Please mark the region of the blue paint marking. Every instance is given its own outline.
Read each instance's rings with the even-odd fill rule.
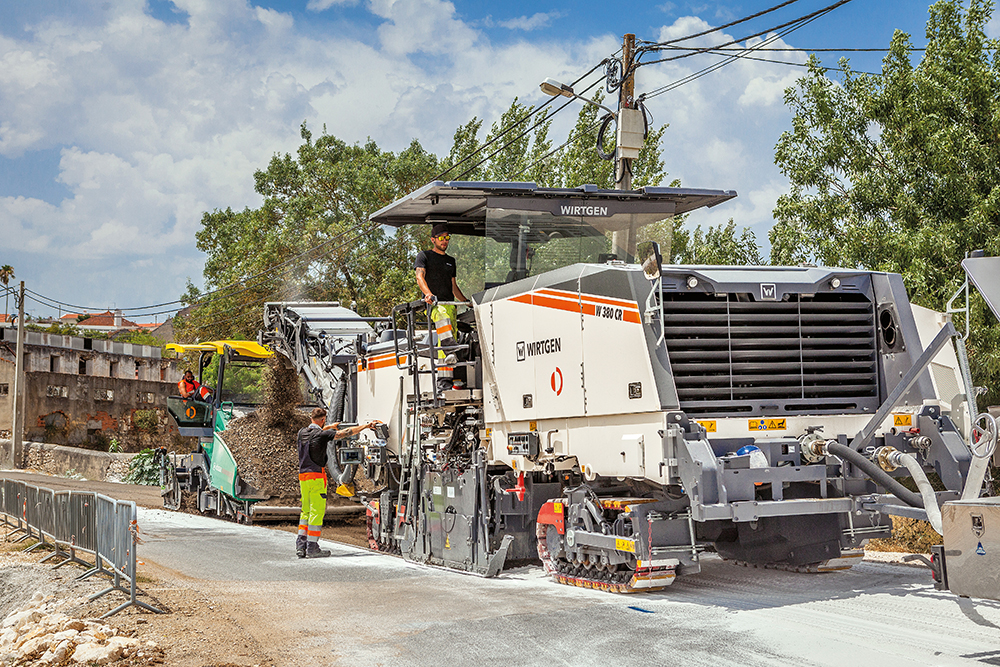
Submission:
[[[630,606],[627,608],[644,613],[651,613],[649,614],[655,613],[654,611],[645,609],[635,606]]]
[[[985,555],[986,553],[984,548],[981,542],[979,542],[976,550],[976,554],[979,555]]]

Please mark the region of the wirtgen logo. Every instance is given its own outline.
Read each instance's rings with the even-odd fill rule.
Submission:
[[[528,357],[532,357],[547,354],[556,353],[561,351],[561,338],[551,338],[538,341],[525,342],[521,341],[516,344],[517,361],[524,361]]]
[[[760,287],[762,300],[776,300],[776,288],[775,284],[761,284]]]

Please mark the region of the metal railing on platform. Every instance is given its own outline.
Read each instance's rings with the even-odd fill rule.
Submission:
[[[133,605],[158,613],[162,611],[138,599],[136,578],[137,512],[135,502],[121,501],[93,492],[57,491],[28,484],[22,481],[5,479],[0,481],[0,511],[5,529],[5,541],[14,538],[18,542],[34,538],[38,542],[26,551],[49,545],[55,550],[41,562],[58,557],[62,559],[55,567],[74,562],[90,567],[78,580],[101,574],[111,577],[109,587],[91,596],[93,600],[113,591],[121,591],[130,598],[101,617],[105,618]],[[90,553],[94,559],[93,565],[80,557],[77,552]]]

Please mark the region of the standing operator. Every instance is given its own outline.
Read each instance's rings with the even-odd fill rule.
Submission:
[[[446,349],[450,346],[454,346],[457,333],[456,314],[457,306],[433,302],[468,301],[457,284],[456,259],[446,253],[451,236],[446,223],[435,223],[432,228],[431,236],[433,247],[418,254],[415,263],[416,282],[422,293],[424,301],[429,305],[434,304],[430,315],[438,338],[438,345]],[[439,351],[439,358],[443,360],[445,365],[458,363],[455,354],[446,354],[444,349]],[[447,384],[447,389],[451,389],[451,369],[441,368],[439,378]]]
[[[297,433],[297,446],[299,458],[299,476],[301,496],[301,513],[295,552],[299,558],[317,558],[331,556],[331,551],[320,549],[318,543],[326,508],[327,490],[327,446],[330,441],[357,435],[367,428],[374,430],[377,421],[338,430],[339,422],[324,426],[327,413],[325,409],[318,407],[311,412],[311,423]],[[353,494],[353,484],[349,490],[346,485],[338,488],[336,492],[349,496]]]

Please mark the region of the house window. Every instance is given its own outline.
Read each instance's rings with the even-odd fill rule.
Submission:
[[[119,362],[115,361],[111,361],[110,364],[109,377],[117,377],[118,372],[118,368]]]
[[[59,362],[60,358],[59,355],[50,355],[49,372],[54,373],[58,373],[60,366]]]
[[[48,397],[68,398],[68,386],[52,385],[47,385],[46,396]]]
[[[8,396],[9,394],[9,384],[5,383],[1,384],[0,385],[0,396]]]
[[[138,360],[135,363],[135,378],[136,380],[140,379],[140,368],[141,364]]]
[[[99,389],[95,391],[94,400],[97,401],[114,401],[114,391],[111,389]]]
[[[87,371],[87,364],[86,360],[81,358],[79,361],[78,374],[82,375],[86,375]]]
[[[160,381],[166,381],[166,367],[161,365],[160,370]]]

